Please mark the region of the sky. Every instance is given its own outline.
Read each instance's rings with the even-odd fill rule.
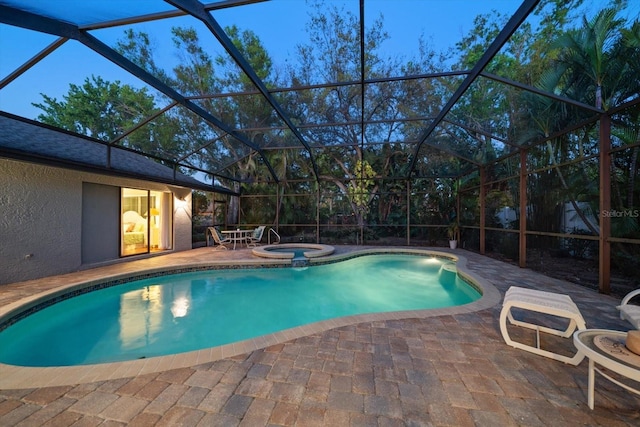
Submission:
[[[390,38],[382,48],[391,55],[411,56],[418,46],[418,38],[422,35],[432,42],[436,50],[443,51],[455,45],[473,26],[474,17],[497,10],[510,17],[522,3],[516,0],[366,0],[365,5],[365,21],[373,20],[382,14]],[[69,84],[81,85],[90,75],[101,75],[105,80],[126,83],[136,87],[144,87],[142,83],[108,61],[77,42],[71,40],[0,91],[0,110],[34,119],[41,111],[30,104],[42,101],[41,92],[59,100],[69,91]],[[308,21],[308,6],[304,0],[274,0],[268,2],[216,11],[212,15],[224,27],[235,23],[240,29],[249,29],[256,33],[276,63],[281,64],[294,57],[296,45],[307,40],[305,26]],[[0,24],[0,80],[3,78],[57,38]],[[171,43],[169,31],[171,26],[200,25],[197,21],[183,17],[161,21],[142,23],[131,28],[148,33],[157,49],[157,62],[175,63],[179,60]],[[123,27],[92,32],[99,39],[111,46],[123,36]],[[324,2],[343,6],[359,17],[359,0],[328,0]],[[207,31],[202,30],[210,39],[201,36],[204,45],[217,52],[221,49]],[[57,0],[56,6],[72,8],[74,4],[82,4],[85,0]],[[116,6],[131,5],[124,0],[102,0]],[[155,0],[136,0],[146,4],[155,3]],[[630,0],[636,3],[636,15],[640,5],[640,0]],[[23,0],[37,4],[36,0]],[[167,7],[162,3],[158,3],[163,9]]]

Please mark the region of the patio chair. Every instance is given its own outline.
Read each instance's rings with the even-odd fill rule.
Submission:
[[[259,226],[253,231],[252,235],[248,236],[247,239],[247,246],[250,247],[256,247],[262,239],[264,231],[266,227],[264,226]]]
[[[208,227],[207,232],[210,233],[214,241],[214,247],[216,243],[218,248],[228,249],[225,245],[229,243],[232,243],[232,239],[228,237],[223,236],[216,227]],[[208,244],[208,235],[207,237],[207,246]]]
[[[640,306],[633,304],[629,304],[629,301],[640,294],[640,289],[636,289],[626,295],[623,299],[621,303],[617,308],[620,312],[620,318],[627,321],[632,324],[635,329],[640,329]]]
[[[574,331],[586,329],[585,321],[578,308],[568,295],[554,293],[512,286],[507,291],[505,295],[499,321],[501,333],[507,345],[573,365],[578,365],[586,355],[578,351],[572,356],[563,355],[540,348],[540,331],[565,338],[571,337]],[[565,329],[558,329],[520,320],[516,320],[511,312],[512,308],[539,313],[565,319],[569,321]],[[534,346],[512,340],[507,329],[507,321],[514,325],[535,330],[536,334]]]

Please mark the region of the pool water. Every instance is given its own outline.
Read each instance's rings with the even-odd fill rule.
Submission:
[[[441,260],[412,255],[368,255],[340,262],[301,269],[284,268],[217,270],[164,276],[137,281],[92,292],[65,300],[37,312],[19,321],[0,332],[0,362],[25,366],[62,366],[130,360],[197,350],[239,341],[318,321],[357,314],[448,307],[467,303],[480,299],[480,294],[450,270],[443,269]]]

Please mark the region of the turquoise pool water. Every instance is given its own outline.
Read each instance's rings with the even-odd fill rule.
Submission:
[[[442,260],[412,255],[367,255],[341,262],[300,269],[284,268],[217,270],[164,276],[132,282],[92,292],[62,301],[28,316],[0,332],[0,362],[24,366],[63,366],[120,361],[178,353],[217,346],[331,318],[368,313],[448,307],[468,303],[480,298],[480,294],[455,274],[442,268]]]

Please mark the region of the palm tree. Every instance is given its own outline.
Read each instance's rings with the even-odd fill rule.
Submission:
[[[632,71],[637,68],[638,51],[632,47],[638,39],[638,32],[624,29],[625,21],[617,17],[619,8],[606,8],[597,13],[592,19],[583,18],[581,27],[564,32],[551,45],[552,49],[558,49],[558,67],[550,69],[541,77],[538,86],[547,91],[562,94],[586,103],[592,103],[598,108],[606,110],[621,103],[638,93],[639,85]],[[534,119],[545,136],[562,127],[562,123],[577,115],[578,111],[569,111],[567,106],[558,111],[550,100],[532,96],[536,106]],[[563,187],[569,191],[572,203],[576,206],[574,194],[562,173],[556,168]],[[555,150],[550,140],[547,147],[551,163],[556,165]],[[579,156],[584,155],[583,138],[577,138]],[[594,129],[585,129],[585,137],[588,141],[588,133]],[[565,148],[561,143],[557,150]],[[586,178],[590,174],[583,169]],[[637,22],[631,27],[637,29]],[[576,210],[582,218],[580,209]]]
[[[619,9],[614,7],[601,10],[590,20],[583,18],[581,27],[563,33],[551,46],[559,49],[558,67],[547,72],[541,80],[541,86],[548,90],[568,96],[606,111],[631,100],[637,99],[640,88],[640,83],[637,77],[640,72],[640,25],[636,19],[627,29],[625,20],[617,18]],[[617,152],[612,160],[613,188],[612,198],[616,198],[616,206],[631,212],[638,212],[634,208],[635,181],[638,173],[637,168],[639,134],[638,107],[633,106],[612,116],[612,138],[622,146],[631,145],[631,149]],[[617,237],[636,237],[640,226],[637,218],[624,216],[611,219],[612,234]],[[612,259],[619,267],[637,266],[638,252],[637,245],[617,244]],[[557,120],[567,118],[561,114],[555,116],[548,114],[546,118],[547,132],[559,129]],[[563,187],[570,193],[571,201],[576,202],[573,195],[588,186],[577,187],[563,180]],[[576,140],[578,144],[597,138],[594,127],[584,130],[585,136]],[[579,163],[585,176],[596,176],[595,169],[588,171],[589,163],[584,161]],[[583,148],[580,144],[578,157],[582,157]],[[551,147],[548,153],[553,154]]]
[[[620,90],[620,86],[626,84],[623,77],[628,58],[620,57],[617,46],[621,43],[624,20],[617,18],[618,10],[614,8],[608,8],[600,11],[590,20],[583,16],[583,27],[564,32],[551,46],[561,50],[559,62],[563,67],[566,87],[576,86],[585,98],[585,102],[591,100],[597,108],[606,110],[611,106]]]

